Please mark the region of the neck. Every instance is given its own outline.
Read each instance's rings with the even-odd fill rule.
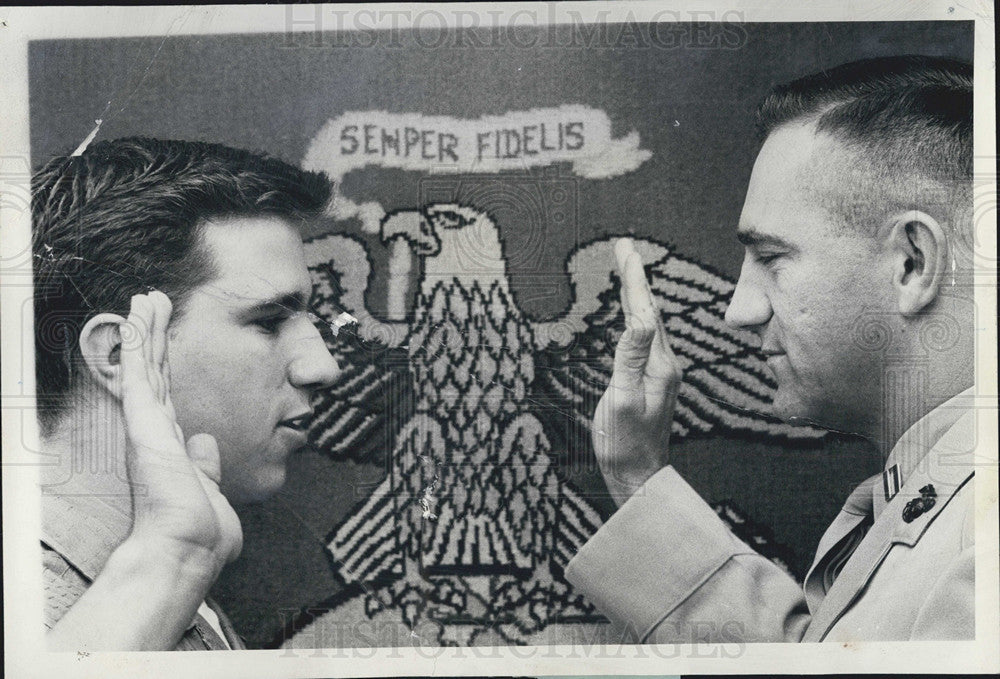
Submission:
[[[43,449],[53,462],[42,469],[41,480],[45,493],[79,498],[95,497],[119,510],[123,516],[132,517],[131,493],[126,466],[126,439],[121,409],[117,401],[108,396],[92,399],[75,399],[71,410],[61,417],[51,435],[43,439]]]
[[[890,367],[883,370],[882,401],[877,410],[878,415],[865,435],[876,446],[884,463],[900,438],[923,417],[956,395],[973,386],[973,376],[960,377],[961,371],[947,375],[948,371],[935,371],[932,367],[920,368],[907,364],[897,369]]]
[[[893,342],[885,351],[877,371],[881,373],[876,390],[865,399],[871,402],[867,414],[871,416],[861,433],[876,445],[884,462],[902,436],[922,418],[949,399],[973,386],[975,348],[974,337],[975,317],[968,302],[949,293],[939,295],[923,314],[899,318],[892,331]]]
[[[905,432],[924,416],[948,398],[937,399],[927,402],[923,396],[915,394],[895,394],[885,394],[882,410],[882,416],[867,437],[876,447],[879,452],[881,461],[885,463],[893,448]]]

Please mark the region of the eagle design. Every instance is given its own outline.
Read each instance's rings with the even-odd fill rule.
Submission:
[[[566,265],[574,296],[569,309],[554,319],[538,323],[520,311],[511,292],[499,229],[489,214],[472,206],[436,204],[386,215],[380,233],[385,244],[405,243],[422,261],[422,273],[409,322],[380,321],[366,310],[365,294],[372,271],[364,243],[347,234],[330,234],[306,242],[307,262],[314,277],[315,311],[331,320],[345,309],[359,320],[356,341],[330,343],[343,372],[336,386],[320,395],[310,433],[312,444],[337,459],[371,461],[386,458],[386,479],[330,533],[328,549],[345,591],[294,623],[292,645],[364,645],[355,640],[315,643],[321,627],[361,620],[395,622],[430,644],[530,643],[570,638],[582,626],[598,629],[607,623],[562,577],[565,565],[601,524],[600,516],[584,495],[559,473],[559,465],[591,455],[588,427],[596,405],[610,378],[615,344],[624,327],[611,237],[591,242],[571,253]],[[722,319],[734,284],[657,242],[639,239],[637,244],[671,344],[685,370],[671,433],[675,439],[710,434],[807,443],[825,435],[821,430],[788,425],[766,415],[774,385],[750,335],[727,327]],[[726,503],[715,508],[738,535],[781,564],[781,546],[769,552],[768,534]]]

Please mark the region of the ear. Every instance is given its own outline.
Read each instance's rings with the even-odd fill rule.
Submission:
[[[81,330],[79,340],[80,350],[90,377],[103,387],[117,399],[121,400],[121,386],[120,382],[121,368],[120,356],[122,341],[120,327],[126,320],[120,315],[109,313],[101,313],[89,319]]]
[[[895,215],[892,219],[888,245],[891,254],[893,283],[898,295],[899,310],[905,317],[921,313],[937,298],[943,276],[948,272],[949,250],[947,236],[940,224],[931,216],[921,211],[913,210]]]

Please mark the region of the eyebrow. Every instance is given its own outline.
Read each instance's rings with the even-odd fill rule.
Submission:
[[[770,246],[790,250],[796,250],[795,246],[789,242],[777,236],[762,233],[752,228],[738,229],[736,236],[738,241],[746,247]]]
[[[302,292],[298,292],[285,293],[275,297],[258,301],[242,310],[241,313],[249,315],[254,315],[278,311],[280,310],[297,312],[305,310],[307,304],[306,295]]]

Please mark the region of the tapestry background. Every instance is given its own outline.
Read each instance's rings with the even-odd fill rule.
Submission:
[[[613,511],[593,463],[585,423],[602,383],[620,318],[609,254],[612,237],[628,234],[640,241],[668,329],[683,343],[690,377],[670,454],[679,472],[726,517],[738,521],[796,576],[802,577],[819,536],[853,486],[880,466],[873,450],[857,440],[792,431],[752,414],[755,403],[765,403],[768,384],[741,337],[718,323],[743,253],[733,234],[758,143],[752,125],[753,108],[771,86],[826,67],[864,57],[911,53],[972,58],[972,25],[965,23],[857,23],[677,25],[674,48],[651,40],[649,26],[552,29],[542,41],[537,28],[525,28],[518,41],[499,40],[488,31],[372,34],[360,41],[341,34],[195,36],[142,39],[41,41],[29,48],[32,163],[72,150],[102,118],[101,139],[132,135],[205,140],[267,152],[297,164],[306,162],[323,126],[347,112],[411,113],[466,120],[575,105],[605,113],[614,139],[635,133],[648,157],[635,167],[608,177],[584,176],[568,164],[456,176],[402,168],[367,167],[344,174],[338,192],[354,203],[377,202],[388,215],[374,232],[359,216],[330,215],[305,236],[320,309],[330,320],[346,308],[386,342],[336,345],[345,378],[322,400],[312,438],[317,448],[293,457],[286,489],[265,504],[239,509],[245,532],[244,556],[226,571],[213,592],[252,646],[275,645],[304,630],[312,636],[358,617],[395,622],[412,631],[426,618],[440,623],[434,640],[443,643],[528,643],[550,628],[571,636],[573,624],[600,628],[600,619],[561,582],[561,569],[577,544]],[[487,266],[471,269],[446,256],[450,236],[472,228],[464,246],[489,255]],[[438,234],[438,251],[420,251],[419,232]],[[573,305],[587,297],[592,305],[575,317]],[[556,325],[570,333],[553,344]]]

